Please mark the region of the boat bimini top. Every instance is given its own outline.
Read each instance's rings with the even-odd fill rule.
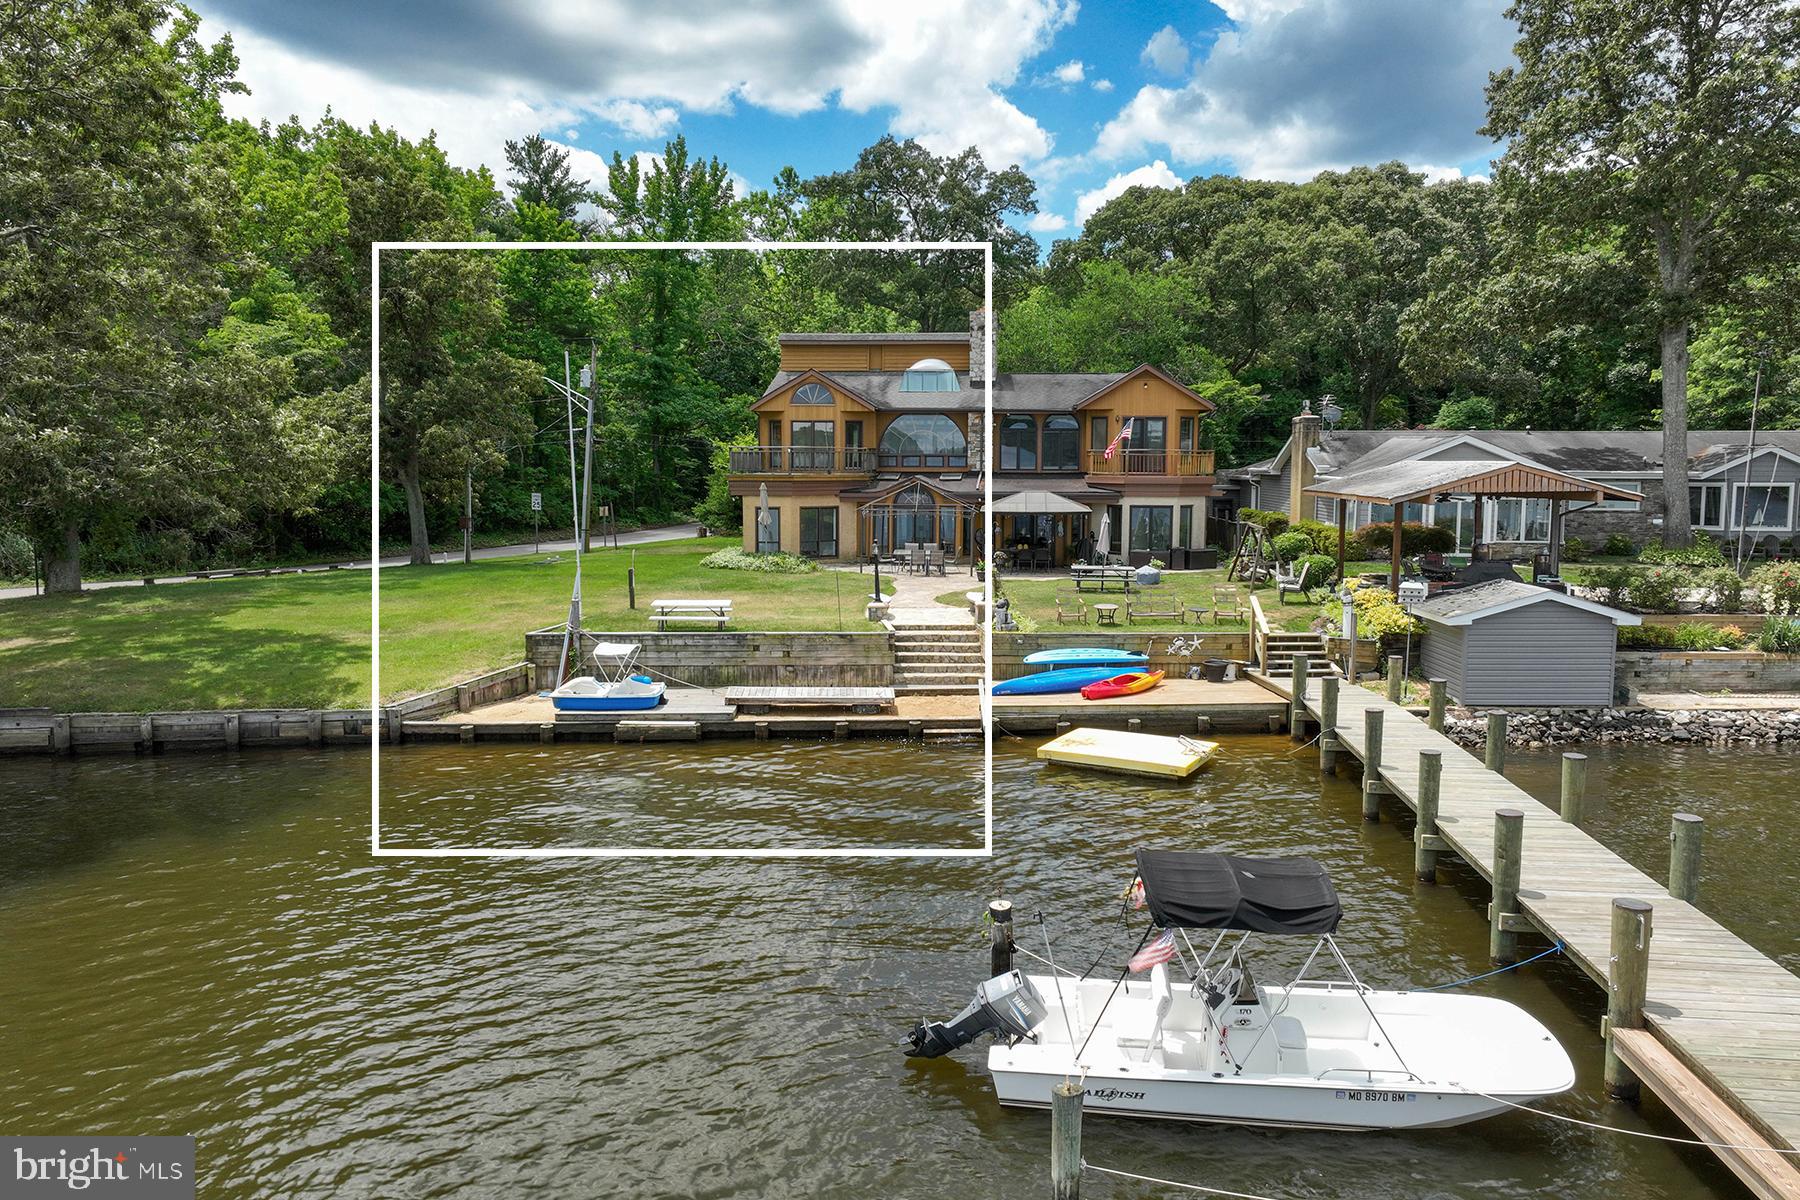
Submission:
[[[1140,849],[1136,851],[1137,872],[1152,919],[1164,929],[1210,929],[1283,934],[1329,934],[1336,930],[1342,915],[1336,892],[1322,865],[1309,858],[1258,859],[1220,853]]]

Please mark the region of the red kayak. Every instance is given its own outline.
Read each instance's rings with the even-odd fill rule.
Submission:
[[[1161,682],[1165,675],[1164,671],[1143,672],[1135,671],[1118,675],[1087,685],[1080,689],[1083,699],[1094,700],[1132,694],[1149,690]]]

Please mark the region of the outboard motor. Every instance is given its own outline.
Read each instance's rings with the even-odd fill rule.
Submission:
[[[990,979],[978,986],[974,1000],[949,1023],[935,1021],[921,1022],[902,1043],[909,1057],[935,1058],[968,1044],[984,1033],[993,1033],[996,1037],[1017,1038],[1028,1036],[1047,1016],[1047,1006],[1030,981],[1016,969]]]

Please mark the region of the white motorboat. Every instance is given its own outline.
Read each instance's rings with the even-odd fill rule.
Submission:
[[[596,675],[571,678],[550,693],[554,708],[563,711],[627,711],[653,709],[662,703],[667,685],[635,671],[635,660],[640,648],[636,643],[597,643],[593,652]]]
[[[1083,1080],[1088,1110],[1143,1117],[1315,1129],[1365,1130],[1454,1126],[1571,1089],[1576,1078],[1570,1058],[1550,1032],[1527,1012],[1498,998],[1370,988],[1358,981],[1333,936],[1342,912],[1324,869],[1311,859],[1253,859],[1214,853],[1138,850],[1138,881],[1154,922],[1133,964],[1150,969],[1148,980],[1106,979],[1010,972],[983,983],[975,1001],[951,1023],[921,1023],[906,1043],[915,1056],[934,1057],[993,1032],[988,1065],[1001,1103],[1047,1108],[1052,1087],[1068,1079]],[[1306,962],[1286,985],[1257,982],[1245,952],[1257,934],[1313,935],[1316,939]],[[1307,974],[1325,951],[1342,971],[1343,979],[1307,979]],[[1217,931],[1202,954],[1188,938],[1191,930]],[[1172,979],[1169,963],[1185,969],[1187,981]]]

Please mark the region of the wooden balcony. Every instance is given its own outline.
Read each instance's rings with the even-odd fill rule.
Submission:
[[[804,447],[758,446],[732,448],[729,453],[729,469],[731,474],[774,476],[853,474],[870,474],[876,467],[876,451],[872,448],[854,447],[841,450]]]
[[[1102,451],[1087,451],[1086,470],[1089,475],[1111,476],[1211,477],[1214,473],[1214,452],[1210,450],[1182,451],[1120,448],[1109,460]]]

